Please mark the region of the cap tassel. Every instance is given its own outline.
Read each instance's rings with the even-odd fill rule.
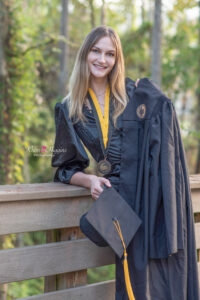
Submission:
[[[113,219],[113,222],[117,230],[123,245],[124,251],[124,260],[123,262],[124,272],[126,287],[129,299],[130,300],[135,300],[135,299],[132,288],[130,280],[129,271],[128,266],[127,253],[125,245],[123,238],[123,237],[119,223],[117,219]]]

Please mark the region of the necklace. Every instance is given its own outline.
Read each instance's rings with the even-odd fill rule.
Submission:
[[[104,93],[99,94],[98,95],[95,91],[96,96],[99,97],[106,94],[105,93],[107,91],[102,92]]]
[[[99,97],[103,95],[105,95],[106,89],[105,89],[103,93],[99,94],[97,94],[95,90],[92,88],[96,96]]]

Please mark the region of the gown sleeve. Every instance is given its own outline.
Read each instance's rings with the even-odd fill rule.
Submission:
[[[173,103],[169,100],[164,100],[162,106],[162,112],[152,119],[150,134],[149,161],[150,169],[149,180],[150,180],[149,184],[151,188],[150,201],[151,204],[149,209],[151,218],[149,223],[150,245],[150,256],[154,258],[161,255],[162,249],[165,257],[172,254],[185,247],[185,241],[184,237],[187,231],[186,210],[188,206],[191,212],[190,217],[191,221],[193,218],[192,207],[189,184],[187,164],[181,137],[179,124]]]
[[[89,164],[89,160],[88,156],[80,139],[75,130],[71,120],[69,118],[68,109],[66,103],[57,103],[55,107],[55,120],[56,134],[53,152],[52,159],[52,167],[57,167],[57,169],[54,178],[54,182],[60,182],[68,184],[71,178],[75,173],[79,171],[84,172],[84,170]]]
[[[159,122],[158,116],[153,123],[156,130],[151,130],[151,147],[151,155],[156,142],[158,156],[153,158],[154,162],[151,165],[151,184],[153,184],[151,196],[150,203],[154,203],[154,199],[157,199],[157,205],[154,216],[157,214],[156,222],[150,222],[151,228],[151,238],[156,238],[157,251],[165,247],[167,256],[171,256],[175,254],[171,261],[175,272],[178,272],[180,262],[184,271],[182,275],[187,279],[187,299],[199,299],[199,287],[197,257],[195,231],[193,208],[189,180],[189,175],[184,147],[182,141],[179,123],[173,103],[170,101],[164,101],[162,108],[162,117]],[[153,198],[157,189],[157,197]]]

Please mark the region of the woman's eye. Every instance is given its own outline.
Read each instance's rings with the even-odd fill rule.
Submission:
[[[108,53],[109,56],[114,56],[114,54],[112,53]]]
[[[96,49],[92,49],[93,52],[97,53],[99,51]]]

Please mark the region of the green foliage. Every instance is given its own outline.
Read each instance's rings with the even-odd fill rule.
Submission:
[[[21,14],[20,5],[22,1],[19,1],[14,7],[9,6],[8,16],[10,21],[9,30],[10,35],[7,44],[7,48],[5,49],[7,62],[7,68],[8,72],[7,81],[4,85],[4,90],[6,87],[6,93],[4,93],[4,98],[1,105],[1,110],[8,116],[4,115],[3,128],[1,135],[6,137],[2,139],[5,151],[2,155],[6,152],[9,153],[9,157],[2,165],[6,164],[9,172],[8,177],[9,183],[23,183],[23,176],[24,152],[23,147],[26,141],[26,131],[29,126],[31,118],[31,112],[33,108],[36,88],[37,77],[35,71],[34,61],[32,55],[29,53],[24,54],[24,49],[26,46],[26,34],[23,30],[26,19],[26,15]],[[3,160],[1,157],[1,163]],[[6,124],[8,125],[6,129]]]
[[[34,279],[18,282],[13,282],[8,285],[8,289],[7,300],[12,300],[18,298],[23,298],[39,294],[43,294],[44,278],[42,277],[40,278]]]
[[[150,48],[151,28],[151,24],[147,22],[143,24],[137,29],[135,30],[128,30],[121,36],[121,40],[124,53],[126,69],[126,73],[127,75],[135,80],[138,78],[145,77],[149,77],[150,67]]]
[[[88,274],[87,272],[88,277],[87,280],[88,284],[95,283],[95,282],[99,282],[108,280],[115,279],[115,265],[108,265],[110,266],[106,266],[90,269],[88,269]]]

